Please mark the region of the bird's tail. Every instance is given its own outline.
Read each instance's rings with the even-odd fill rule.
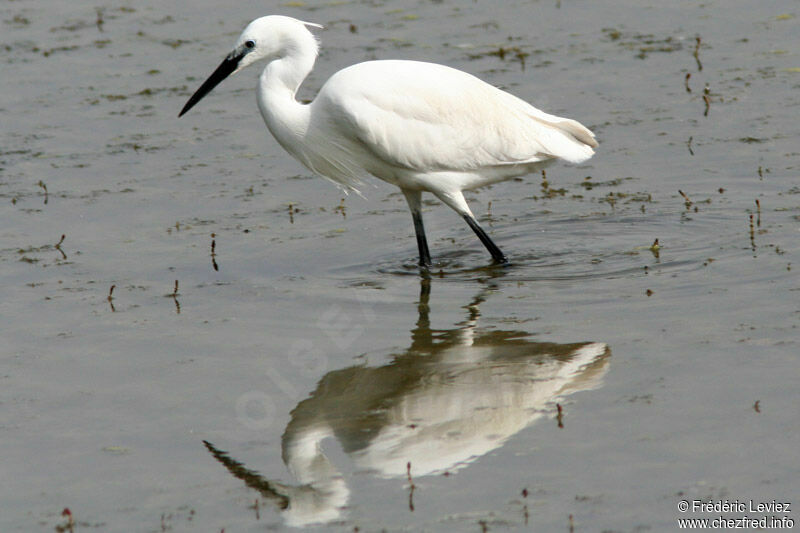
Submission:
[[[595,148],[599,145],[595,138],[595,134],[590,130],[575,120],[569,119],[563,119],[558,122],[555,125],[564,131],[568,133],[578,141],[589,147]]]
[[[594,148],[598,146],[593,132],[575,120],[544,114],[546,116],[536,116],[535,118],[549,126],[553,134],[546,142],[545,147],[549,149],[551,155],[571,163],[580,163],[586,161],[594,155]]]

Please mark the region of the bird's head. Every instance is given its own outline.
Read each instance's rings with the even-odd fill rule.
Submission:
[[[271,61],[285,57],[291,54],[300,52],[299,48],[314,43],[312,53],[316,58],[317,42],[309,32],[308,27],[322,28],[322,25],[301,21],[290,17],[273,15],[259,18],[252,21],[240,35],[233,49],[211,75],[189,99],[178,116],[183,115],[227,77],[258,61],[265,60]]]

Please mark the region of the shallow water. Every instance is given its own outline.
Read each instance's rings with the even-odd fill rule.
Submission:
[[[271,8],[249,2],[233,11],[210,2],[179,5],[30,1],[0,6],[0,273],[0,436],[3,444],[0,531],[52,530],[68,523],[61,510],[69,508],[78,527],[106,531],[288,531],[314,523],[319,530],[458,531],[505,530],[619,531],[675,529],[679,518],[717,515],[678,512],[680,500],[792,501],[797,493],[799,423],[795,390],[798,373],[800,194],[797,151],[800,60],[795,46],[799,13],[795,2],[523,2],[292,2]],[[187,98],[218,63],[249,19],[274,11],[324,24],[322,55],[300,96],[309,99],[331,72],[372,57],[426,59],[465,69],[554,113],[576,118],[598,133],[599,153],[579,168],[555,164],[546,172],[471,193],[472,208],[513,263],[496,268],[468,227],[448,209],[430,200],[425,215],[435,266],[429,278],[418,273],[412,223],[401,194],[382,182],[348,198],[285,155],[263,127],[252,93],[256,73],[247,71],[226,82],[181,120],[175,117]]]

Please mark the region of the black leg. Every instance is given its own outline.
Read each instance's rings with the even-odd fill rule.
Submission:
[[[410,210],[412,214],[419,253],[419,265],[425,268],[430,267],[432,263],[425,233],[422,215],[422,192],[417,190],[401,189],[405,196]]]
[[[412,214],[420,258],[419,265],[425,267],[429,267],[432,265],[423,223],[422,214],[420,210],[412,210]]]
[[[502,264],[508,263],[508,260],[499,248],[486,233],[479,224],[476,219],[468,214],[464,214],[464,218],[468,224],[472,229],[490,253],[495,261]]]

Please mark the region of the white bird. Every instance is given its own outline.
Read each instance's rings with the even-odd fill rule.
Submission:
[[[591,158],[597,145],[594,134],[577,121],[547,114],[518,98],[464,72],[440,64],[403,60],[378,60],[359,63],[338,71],[324,84],[311,104],[302,104],[295,99],[296,92],[313,67],[318,54],[319,43],[309,29],[323,26],[283,16],[265,16],[252,21],[241,34],[234,48],[214,72],[190,98],[178,116],[182,116],[225,78],[262,59],[267,62],[257,85],[257,101],[266,125],[281,146],[310,170],[352,191],[371,175],[401,188],[412,214],[422,267],[432,265],[423,223],[421,194],[428,191],[463,217],[498,264],[508,260],[475,219],[462,192],[535,171],[559,158],[575,164]]]

